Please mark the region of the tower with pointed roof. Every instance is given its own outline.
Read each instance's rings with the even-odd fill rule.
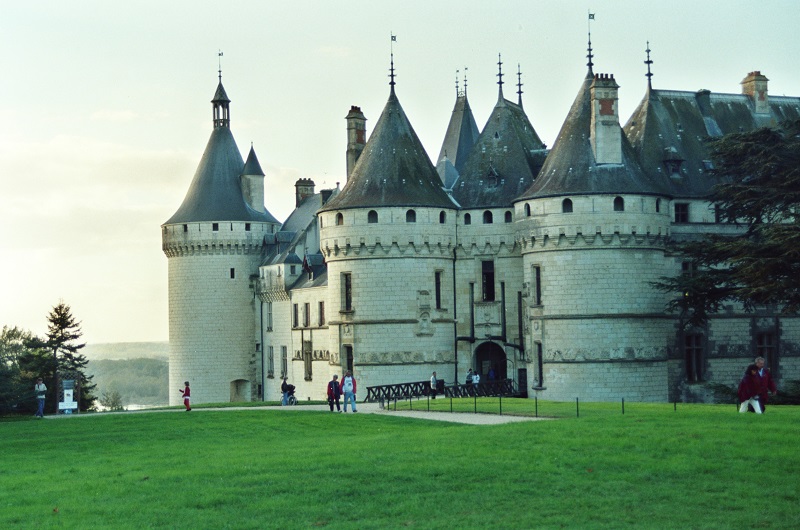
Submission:
[[[162,248],[168,260],[170,358],[169,388],[178,388],[188,379],[195,390],[194,400],[198,403],[236,400],[249,401],[257,397],[260,381],[254,365],[259,345],[254,322],[254,296],[251,276],[256,274],[265,240],[272,238],[280,225],[264,206],[264,175],[252,146],[246,164],[233,137],[230,127],[230,103],[220,78],[212,103],[213,127],[210,138],[182,204],[162,226]],[[179,404],[179,395],[170,393],[170,404]]]

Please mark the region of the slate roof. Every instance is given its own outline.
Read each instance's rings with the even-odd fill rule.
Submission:
[[[532,184],[548,153],[522,108],[517,104],[503,98],[501,90],[498,100],[484,128],[469,154],[452,192],[455,199],[463,208],[507,207]]]
[[[263,171],[257,158],[256,154],[252,145],[244,166],[244,168],[242,171],[242,175],[255,175],[265,176]]]
[[[453,208],[453,204],[442,188],[442,183],[399,102],[392,87],[390,96],[365,147],[344,187],[322,207],[321,211],[339,209],[396,206]]]
[[[662,90],[649,90],[626,124],[624,130],[643,169],[652,176],[662,178],[671,188],[673,196],[685,198],[701,198],[707,196],[718,181],[708,173],[710,156],[706,139],[719,137],[726,134],[747,131],[766,126],[774,127],[786,120],[800,119],[800,98],[769,95],[770,114],[759,115],[754,112],[754,104],[750,96],[742,94],[715,94],[703,89],[697,92]],[[675,174],[668,166],[667,160],[677,161],[670,165],[679,165],[680,169]]]
[[[479,131],[467,99],[466,94],[457,97],[439,155],[437,159],[437,166],[446,156],[457,170],[462,171],[468,155],[479,135]]]
[[[591,98],[590,89],[594,77],[589,73],[584,80],[559,134],[540,172],[532,186],[520,196],[520,200],[552,196],[602,194],[626,194],[669,195],[669,189],[663,179],[653,178],[642,170],[626,137],[622,134],[622,164],[596,164],[590,141],[591,117]]]

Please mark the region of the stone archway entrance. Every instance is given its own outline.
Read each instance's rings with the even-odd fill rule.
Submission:
[[[496,380],[508,379],[507,368],[507,358],[505,352],[502,347],[493,342],[484,342],[475,349],[475,365],[474,369],[480,373],[482,382],[490,381],[488,376],[490,369],[494,369]]]

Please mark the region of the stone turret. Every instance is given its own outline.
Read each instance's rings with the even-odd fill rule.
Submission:
[[[622,132],[619,121],[618,100],[618,86],[612,74],[595,74],[593,83],[590,88],[591,94],[591,120],[590,139],[596,162],[600,164],[620,164],[622,160],[622,151],[621,146]]]
[[[251,144],[251,148],[241,176],[241,180],[242,192],[249,207],[258,212],[262,213],[266,212],[264,201],[264,174],[254,150]]]
[[[768,95],[768,79],[758,71],[752,71],[741,82],[743,94],[752,97],[756,114],[770,114]]]
[[[359,106],[352,106],[346,118],[347,122],[347,178],[351,176],[352,171],[366,144],[366,119]]]

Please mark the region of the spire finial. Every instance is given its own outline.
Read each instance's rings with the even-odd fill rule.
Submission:
[[[393,62],[393,43],[396,42],[396,35],[390,32],[390,58],[391,56],[390,65],[390,85],[392,93],[394,93],[395,79],[395,74]]]
[[[464,91],[463,91],[465,98],[467,95],[467,75],[468,67],[465,66],[464,69],[464,76],[463,81]]]
[[[455,84],[456,90],[456,94],[457,98],[461,96],[461,93],[459,89],[459,75],[460,71],[456,69]]]
[[[652,90],[652,82],[651,84],[653,74],[651,72],[651,66],[653,62],[650,58],[650,53],[651,51],[649,47],[649,39],[647,42],[647,47],[646,51],[647,55],[647,60],[643,63],[647,65],[647,72],[646,76],[648,79],[648,90]]]
[[[592,62],[593,57],[591,39],[591,21],[595,19],[595,14],[589,11],[588,16],[588,52],[587,56],[588,60],[587,64],[590,74],[593,74],[593,60]]]
[[[500,94],[502,94],[502,88],[503,82],[502,78],[504,74],[502,72],[502,64],[501,55],[502,54],[498,53],[498,74],[496,74],[498,78],[498,82]]]
[[[218,77],[220,84],[221,82],[221,57],[223,56],[223,52],[220,50],[218,50]]]
[[[517,71],[518,81],[517,85],[518,89],[517,93],[518,95],[518,103],[521,108],[522,106],[522,95],[523,93],[522,88],[523,84],[521,81],[521,72],[520,65],[518,62],[518,73]]]

